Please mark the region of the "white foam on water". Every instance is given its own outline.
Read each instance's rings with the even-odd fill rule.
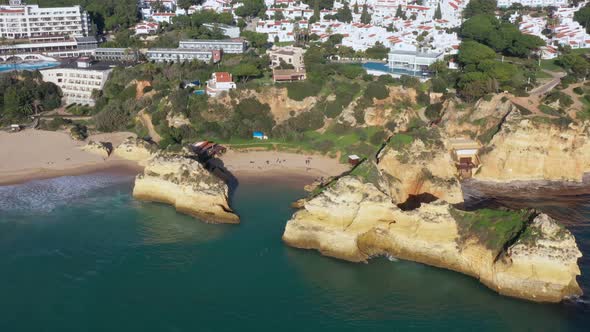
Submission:
[[[0,212],[23,212],[46,213],[51,211],[60,206],[63,206],[74,200],[87,197],[95,190],[108,187],[115,184],[127,181],[129,177],[109,174],[90,174],[92,175],[74,176],[68,176],[50,179],[40,180],[33,181],[18,185],[0,186]]]

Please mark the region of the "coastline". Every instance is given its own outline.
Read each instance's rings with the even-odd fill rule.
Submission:
[[[9,157],[0,162],[0,186],[19,184],[31,181],[66,176],[74,176],[107,171],[119,171],[131,174],[138,174],[144,170],[137,162],[127,160],[111,155],[107,159],[81,149],[89,140],[111,142],[115,148],[126,138],[135,134],[123,132],[92,135],[85,141],[74,141],[67,133],[36,130],[26,130],[21,132],[12,134],[0,132],[0,155]],[[317,179],[338,175],[349,169],[348,165],[342,164],[336,159],[320,155],[275,151],[238,151],[230,150],[216,161],[218,165],[228,170],[240,182],[262,182],[277,181],[301,187]]]

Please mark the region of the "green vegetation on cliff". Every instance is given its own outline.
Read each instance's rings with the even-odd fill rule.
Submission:
[[[514,239],[517,234],[523,230],[531,215],[530,211],[526,210],[522,210],[514,211],[510,210],[490,209],[486,208],[473,211],[463,211],[452,208],[450,211],[452,216],[457,222],[459,230],[459,234],[458,243],[464,243],[471,239],[475,239],[492,251],[496,255],[502,250],[507,243]]]

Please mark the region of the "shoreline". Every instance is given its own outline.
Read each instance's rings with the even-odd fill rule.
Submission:
[[[135,162],[124,160],[110,160],[102,163],[83,165],[67,169],[60,170],[43,168],[26,170],[21,173],[16,172],[14,173],[4,174],[0,173],[0,186],[16,185],[38,180],[43,180],[68,176],[79,176],[103,172],[116,173],[122,173],[131,175],[135,175],[141,172],[144,169]]]
[[[93,135],[83,142],[72,140],[67,133],[37,130],[26,130],[21,132],[12,134],[0,132],[0,155],[9,156],[0,163],[0,186],[20,184],[31,181],[68,176],[77,176],[107,171],[120,170],[126,173],[135,174],[142,172],[143,168],[138,163],[120,158],[112,155],[105,159],[99,156],[81,149],[89,140],[111,142],[115,147],[132,134],[123,132]],[[349,165],[340,163],[337,159],[315,154],[301,154],[290,152],[261,150],[239,151],[231,150],[215,160],[217,164],[228,171],[240,182],[262,182],[275,181],[303,187],[317,179],[338,175],[349,169]]]

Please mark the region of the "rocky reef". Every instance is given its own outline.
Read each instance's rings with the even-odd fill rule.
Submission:
[[[134,198],[141,200],[159,202],[172,205],[180,212],[188,214],[206,222],[217,223],[230,223],[235,224],[239,223],[239,218],[230,208],[228,200],[228,187],[225,182],[209,172],[198,162],[186,156],[175,154],[168,155],[160,153],[150,159],[145,166],[144,172],[136,177],[133,192]]]
[[[347,176],[338,180],[316,196],[305,201],[303,208],[296,212],[286,226],[283,236],[284,242],[294,247],[319,250],[322,254],[359,263],[380,255],[387,255],[457,271],[477,278],[484,284],[502,294],[540,302],[558,302],[568,297],[582,294],[575,278],[581,273],[576,263],[581,254],[571,233],[544,214],[534,214],[524,211],[485,210],[472,212],[461,211],[441,200],[430,203],[423,203],[414,210],[404,211],[373,183],[367,183],[354,176]]]

